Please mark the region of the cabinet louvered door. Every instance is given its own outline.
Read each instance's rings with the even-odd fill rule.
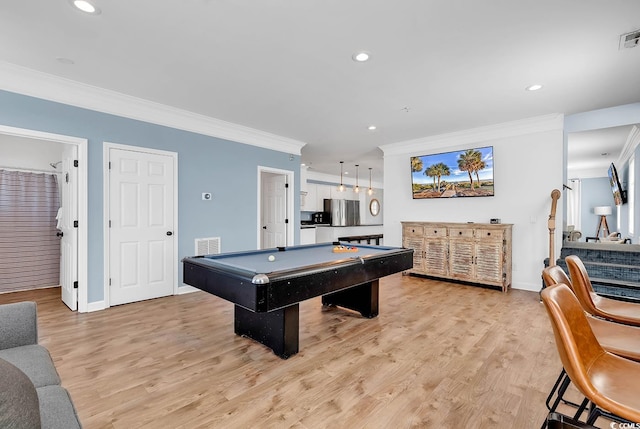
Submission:
[[[475,278],[475,273],[473,261],[475,244],[473,240],[461,239],[451,239],[449,243],[449,277],[460,280],[473,281]]]
[[[447,276],[449,263],[448,258],[448,239],[432,239],[430,240],[425,240],[424,246],[425,254],[423,268],[425,274],[433,276]]]
[[[423,267],[424,267],[424,274],[434,276],[446,277],[449,270],[448,253],[449,249],[448,238],[448,228],[439,225],[427,224],[424,227],[424,247],[425,251]]]
[[[483,283],[501,286],[503,285],[503,268],[504,264],[503,257],[504,253],[503,249],[502,242],[492,241],[494,242],[480,242],[475,245],[475,270],[477,278],[483,282]]]
[[[424,242],[423,237],[423,226],[406,225],[403,229],[403,248],[414,249],[413,258],[413,271],[418,272],[422,272],[424,267],[423,266],[424,247],[423,246]]]

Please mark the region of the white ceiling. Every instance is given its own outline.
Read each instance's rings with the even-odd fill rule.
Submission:
[[[567,179],[577,178],[606,177],[609,165],[618,161],[619,156],[631,134],[633,126],[622,126],[582,132],[569,133],[567,140],[567,157],[569,161],[567,167]]]
[[[339,173],[339,160],[349,166],[358,163],[361,169],[374,168],[374,178],[381,178],[382,154],[377,146],[551,113],[575,113],[640,101],[640,47],[619,51],[619,35],[640,29],[640,0],[322,0],[94,0],[103,13],[94,17],[75,10],[68,0],[3,0],[0,5],[0,61],[20,66],[304,142],[301,159],[318,172]],[[358,49],[371,52],[371,61],[356,64],[351,57]],[[545,85],[541,91],[527,92],[524,88],[537,82]],[[72,59],[73,64],[60,63],[57,58]],[[372,123],[379,127],[373,132],[366,128]]]

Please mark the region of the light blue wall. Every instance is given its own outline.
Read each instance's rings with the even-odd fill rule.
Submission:
[[[221,237],[222,251],[235,251],[257,248],[257,166],[262,166],[293,171],[295,175],[294,196],[299,195],[300,156],[296,155],[291,161],[289,154],[120,117],[3,91],[0,91],[0,124],[10,126],[88,139],[88,220],[88,302],[103,301],[104,252],[103,221],[103,142],[115,143],[178,152],[178,259],[194,254],[194,239],[202,237]],[[294,226],[299,224],[299,198],[294,198]],[[201,201],[201,192],[213,192],[213,201]],[[179,267],[178,281],[182,283],[182,263]],[[299,242],[297,227],[295,241]]]
[[[582,237],[581,241],[584,241],[586,237],[594,237],[599,221],[599,216],[594,214],[593,208],[597,206],[612,206],[612,215],[606,217],[610,232],[617,232],[616,217],[616,212],[617,208],[614,204],[611,188],[607,177],[600,178],[590,178],[581,180],[581,221]]]

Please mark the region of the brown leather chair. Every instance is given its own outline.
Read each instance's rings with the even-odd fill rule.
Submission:
[[[616,355],[640,362],[640,328],[622,324],[594,317],[586,313],[587,319],[596,337],[604,349]],[[579,408],[574,418],[583,413],[584,402],[580,405],[563,398],[570,383],[569,379],[563,367],[546,400],[546,405],[550,412],[554,414],[560,402]],[[544,269],[542,275],[546,288],[558,284],[566,284],[573,290],[571,281],[563,269],[559,266],[552,266]],[[551,403],[555,394],[556,399]],[[542,428],[547,427],[544,423]]]
[[[599,295],[594,291],[588,274],[584,265],[578,256],[574,255],[570,255],[565,258],[571,279],[571,286],[576,297],[586,312],[594,316],[620,323],[636,326],[640,326],[640,304],[608,298]]]
[[[593,333],[583,309],[576,297],[568,286],[563,283],[543,289],[541,293],[542,299],[551,320],[557,347],[564,368],[575,387],[589,400],[592,404],[586,424],[593,424],[600,415],[640,424],[640,385],[635,381],[640,379],[640,363],[620,357],[604,350]]]
[[[605,350],[623,357],[640,362],[640,328],[598,318],[592,316],[587,311],[587,319],[596,337]],[[567,284],[575,293],[574,286],[572,282],[561,267],[556,265],[543,269],[542,276],[547,287],[557,284]],[[635,306],[640,314],[640,304],[623,302],[621,303]]]

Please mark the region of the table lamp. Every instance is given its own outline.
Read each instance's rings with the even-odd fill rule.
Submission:
[[[606,216],[612,214],[612,206],[597,206],[593,209],[595,214],[599,216],[599,220],[596,232],[596,237],[599,237],[601,229],[603,232],[605,237],[610,234],[606,218]]]

